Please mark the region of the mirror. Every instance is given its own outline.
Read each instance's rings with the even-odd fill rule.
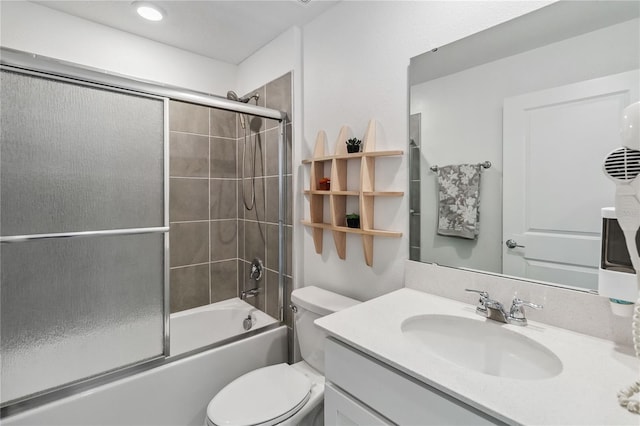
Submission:
[[[410,259],[595,291],[600,259],[601,208],[613,205],[615,186],[602,172],[602,162],[608,153],[620,146],[619,127],[622,109],[639,99],[640,69],[640,3],[621,1],[560,1],[531,13],[413,58],[410,65],[409,173],[410,179]],[[445,169],[446,165],[479,164],[489,161],[490,167],[472,166],[470,185],[456,181],[461,169]],[[466,237],[443,235],[456,220],[467,225]],[[457,210],[446,203],[466,189],[471,190],[465,198],[465,208]],[[475,173],[480,176],[478,198],[473,190]],[[479,201],[479,226],[475,226],[475,201]],[[446,185],[439,189],[439,174],[444,176]]]

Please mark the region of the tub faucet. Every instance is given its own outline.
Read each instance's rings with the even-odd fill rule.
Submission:
[[[252,298],[256,296],[257,296],[260,291],[260,288],[257,287],[252,289],[243,291],[241,293],[241,300],[245,300],[248,298]]]
[[[527,325],[527,321],[523,307],[525,306],[536,309],[542,309],[543,306],[519,299],[515,297],[508,313],[501,302],[491,299],[489,295],[486,291],[471,289],[466,289],[464,291],[478,293],[480,296],[476,309],[476,313],[486,318],[509,324],[519,325],[522,326]]]

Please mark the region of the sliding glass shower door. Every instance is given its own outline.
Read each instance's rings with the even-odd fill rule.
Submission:
[[[165,233],[168,229],[165,206],[165,128],[166,106],[163,99],[68,80],[3,70],[0,76],[0,289],[1,403],[5,405],[103,373],[162,357],[166,346]]]

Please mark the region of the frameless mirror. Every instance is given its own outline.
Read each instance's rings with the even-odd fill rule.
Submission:
[[[619,125],[623,108],[639,99],[640,75],[640,3],[623,1],[560,1],[500,25],[413,58],[410,67],[409,172],[410,180],[410,258],[414,260],[505,275],[588,290],[596,290],[600,254],[601,208],[613,205],[614,185],[602,172],[602,162],[609,152],[620,146]],[[438,183],[440,170],[447,165],[492,163],[489,168],[479,167],[479,196],[471,195],[465,210],[447,212],[474,224],[476,200],[479,204],[479,224],[470,238],[441,235],[453,219],[440,214],[442,199],[459,197],[465,188],[449,180],[454,189],[445,196]]]

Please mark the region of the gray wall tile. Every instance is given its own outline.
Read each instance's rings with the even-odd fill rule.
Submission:
[[[211,279],[211,303],[229,299],[238,296],[237,277],[238,260],[234,260],[228,261],[210,263]]]
[[[290,121],[292,116],[292,110],[291,106],[292,102],[292,73],[288,73],[266,85],[266,107],[279,110],[286,112],[288,117],[288,121]]]
[[[237,222],[238,240],[238,258],[241,259],[246,259],[245,254],[244,247],[245,249],[245,221],[240,219],[239,218]]]
[[[278,226],[275,224],[266,224],[267,234],[266,266],[276,272],[279,270],[279,251]],[[285,249],[284,272],[287,275],[292,276],[292,240],[293,228],[290,226],[284,226],[285,239]]]
[[[277,176],[278,172],[278,164],[279,160],[278,151],[279,131],[279,127],[265,131],[265,176]],[[285,155],[284,174],[292,174],[292,128],[291,124],[288,124],[285,129],[286,133],[285,146]]]
[[[170,132],[170,176],[175,177],[209,177],[209,138],[205,136],[194,135],[182,133]]]
[[[251,262],[256,257],[264,261],[266,252],[266,224],[257,222],[245,221],[245,248],[244,246],[245,254],[244,260]]]
[[[208,179],[170,178],[170,221],[178,221],[209,220],[209,184]]]
[[[188,265],[208,262],[209,252],[209,222],[193,222],[191,223],[174,223],[170,224],[170,267]]]
[[[209,129],[209,108],[176,101],[170,101],[169,106],[169,126],[171,131],[176,131],[194,133],[204,135],[208,135]]]
[[[273,177],[269,178],[266,178],[266,221],[272,223],[277,223],[279,214],[279,183],[277,177]],[[285,186],[285,218],[285,224],[292,225],[292,201],[292,176],[285,176],[284,182]]]
[[[212,108],[210,110],[210,122],[209,135],[216,137],[237,138],[236,123],[237,118],[235,112]]]
[[[244,197],[248,205],[251,205],[251,198],[252,190],[255,195],[255,200],[253,210],[248,210],[246,209],[242,200],[242,191],[239,195],[239,208],[242,213],[244,218],[248,220],[261,221],[265,220],[265,178],[256,178],[255,180],[249,179],[245,179],[241,182],[243,186],[240,190],[244,189]],[[238,216],[242,216],[240,212]]]
[[[416,211],[416,212],[420,212],[421,208],[420,197],[420,181],[410,181],[410,208]]]
[[[216,138],[212,137],[210,147],[210,173],[209,177],[214,178],[237,178],[237,157],[236,140]]]
[[[237,149],[237,155],[238,163],[237,176],[240,178],[250,178],[253,176],[259,177],[264,176],[265,165],[264,164],[264,154],[265,148],[264,133],[256,133],[252,132],[250,136],[247,134],[246,142],[244,137],[238,138]]]
[[[266,218],[267,222],[274,223],[278,223],[279,209],[279,182],[277,177],[266,178]]]
[[[266,313],[271,316],[278,319],[279,315],[279,293],[278,278],[278,274],[272,271],[267,271],[266,276]]]
[[[170,307],[171,313],[204,305],[209,303],[209,265],[199,265],[180,268],[171,269],[170,274],[170,280],[171,284],[170,289]]]
[[[235,219],[237,216],[236,203],[237,181],[233,179],[210,179],[210,186],[211,195],[210,202],[210,219]]]
[[[286,255],[285,262],[285,275],[292,276],[293,265],[292,262],[293,238],[293,226],[284,226],[285,234],[285,257]]]
[[[210,245],[211,261],[229,260],[237,258],[237,232],[238,224],[236,219],[212,221],[210,223]]]
[[[278,225],[274,224],[266,224],[267,234],[267,238],[266,261],[266,267],[275,271],[278,271],[279,253],[278,249],[279,245],[278,232]]]
[[[278,152],[279,132],[277,128],[266,131],[264,140],[265,144],[265,176],[278,176],[278,165],[279,161]]]

